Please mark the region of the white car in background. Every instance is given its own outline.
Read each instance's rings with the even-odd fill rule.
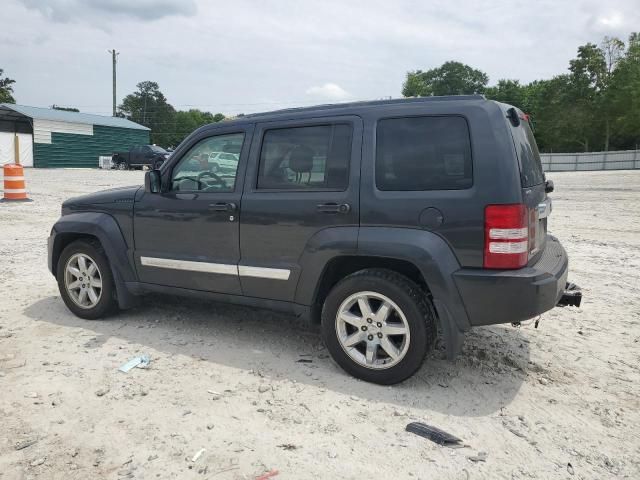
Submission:
[[[211,152],[209,155],[209,162],[214,173],[232,173],[236,171],[237,166],[239,159],[239,155],[237,154],[226,152]]]

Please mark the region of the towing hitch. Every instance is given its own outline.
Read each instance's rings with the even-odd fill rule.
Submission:
[[[582,293],[580,288],[576,284],[567,282],[563,294],[557,304],[557,306],[563,307],[566,306],[572,306],[579,307],[581,303],[582,297]]]

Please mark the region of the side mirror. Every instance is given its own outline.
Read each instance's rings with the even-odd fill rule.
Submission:
[[[145,177],[145,192],[150,193],[159,193],[161,190],[161,176],[159,170],[151,170],[146,172]]]
[[[546,180],[545,183],[545,191],[546,193],[550,193],[554,191],[554,182],[551,180]]]

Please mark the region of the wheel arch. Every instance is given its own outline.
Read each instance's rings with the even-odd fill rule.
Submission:
[[[133,297],[126,287],[125,282],[132,282],[137,280],[130,257],[130,252],[125,239],[115,219],[109,214],[97,212],[78,212],[61,217],[54,226],[49,242],[49,269],[56,277],[57,264],[64,248],[71,243],[80,239],[88,239],[97,241],[104,250],[113,275],[119,304],[121,308],[127,308],[135,303]]]
[[[357,249],[353,252],[339,252],[324,262],[323,267],[317,271],[315,285],[310,293],[308,287],[303,291],[297,290],[298,302],[312,306],[312,321],[319,321],[321,305],[328,292],[341,278],[360,270],[372,268],[380,268],[394,271],[407,277],[419,285],[432,300],[449,357],[453,358],[460,350],[464,338],[464,334],[470,327],[467,313],[452,276],[453,272],[460,270],[460,265],[450,246],[443,238],[432,232],[415,229],[384,227],[361,227],[358,232]]]

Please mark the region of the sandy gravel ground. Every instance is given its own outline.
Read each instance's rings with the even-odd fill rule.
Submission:
[[[382,387],[364,383],[347,376],[329,359],[316,332],[283,315],[183,299],[151,297],[144,306],[104,321],[83,321],[71,315],[60,300],[55,282],[46,267],[46,237],[59,214],[60,202],[67,197],[104,188],[142,182],[142,172],[71,170],[28,170],[27,178],[33,204],[0,204],[0,479],[253,479],[277,469],[276,479],[434,479],[567,479],[640,478],[640,172],[551,173],[557,188],[550,230],[561,238],[571,257],[571,279],[584,288],[583,308],[557,309],[543,316],[539,328],[502,326],[477,329],[468,336],[462,357],[449,364],[437,350],[413,379],[395,387]],[[457,449],[441,447],[403,430],[409,421],[424,421],[460,436],[468,447]],[[151,356],[150,368],[121,373],[116,368],[140,353]],[[486,451],[485,462],[469,459]]]

